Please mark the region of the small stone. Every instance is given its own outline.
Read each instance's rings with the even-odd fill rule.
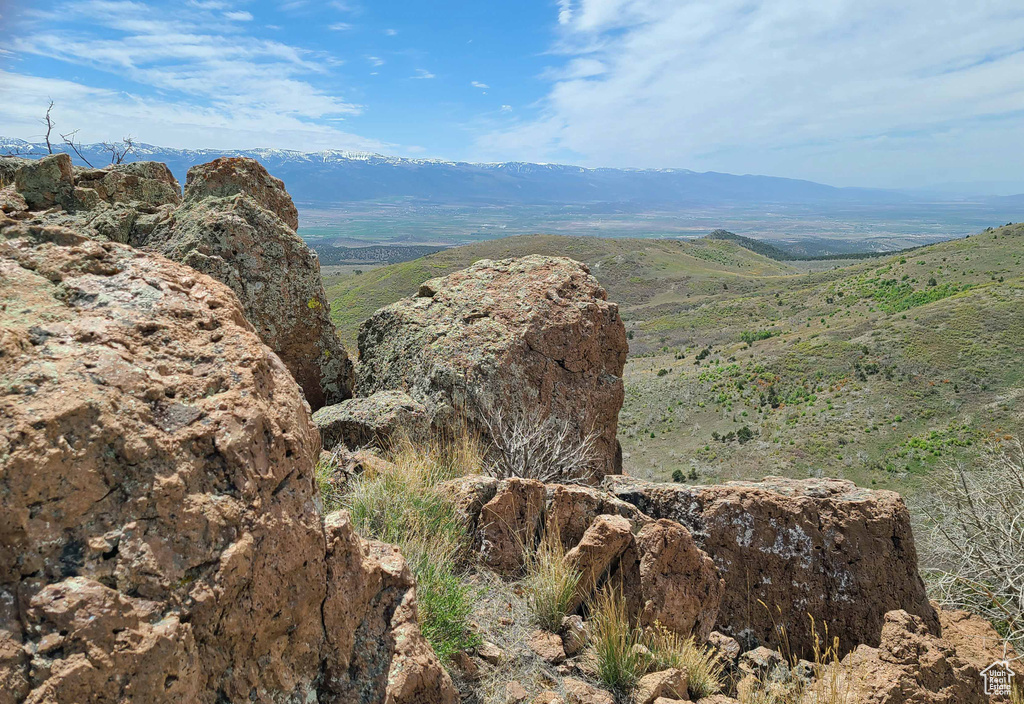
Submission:
[[[564,700],[555,692],[551,691],[544,691],[540,693],[533,699],[531,704],[564,704]]]
[[[517,681],[509,681],[505,687],[505,700],[506,704],[520,704],[528,699],[529,694],[525,688]]]
[[[556,665],[562,663],[565,659],[566,655],[561,637],[555,634],[539,630],[533,632],[529,642],[530,648],[539,656],[546,661]]]
[[[458,651],[452,657],[452,664],[458,672],[468,679],[476,679],[479,674],[479,667],[470,655],[464,651]]]
[[[708,643],[720,653],[722,658],[729,662],[735,662],[738,658],[741,651],[741,647],[736,639],[730,637],[717,631],[712,631],[708,637]]]
[[[564,617],[561,626],[561,632],[564,650],[568,657],[576,656],[585,646],[589,636],[589,630],[581,616],[575,614]]]
[[[612,695],[606,691],[597,688],[581,680],[567,676],[563,681],[563,687],[567,704],[614,704],[614,699]]]
[[[653,704],[657,699],[662,698],[688,700],[688,675],[685,671],[674,668],[646,675],[638,681],[634,694],[634,704]]]
[[[486,662],[492,665],[498,665],[505,659],[506,655],[502,649],[496,645],[488,641],[483,641],[477,649],[478,656]]]

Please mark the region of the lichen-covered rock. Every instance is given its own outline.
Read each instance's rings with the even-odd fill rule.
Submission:
[[[274,213],[292,230],[298,229],[298,212],[282,181],[270,175],[262,165],[254,159],[241,157],[224,157],[189,169],[186,180],[185,195],[187,200],[197,201],[210,197],[220,198],[243,194],[247,195],[262,207]]]
[[[372,445],[382,448],[390,447],[396,441],[407,439],[417,446],[423,446],[430,438],[430,419],[424,406],[402,392],[394,391],[380,391],[368,397],[349,399],[340,403],[322,407],[313,414],[313,421],[319,430],[324,448],[334,448],[340,444],[351,449]]]
[[[354,370],[331,322],[317,258],[289,224],[262,203],[281,206],[263,190],[239,187],[237,182],[250,183],[249,177],[266,171],[251,159],[219,159],[214,169],[203,166],[191,168],[185,199],[169,219],[156,225],[149,234],[132,243],[157,252],[226,283],[240,298],[247,317],[265,343],[278,354],[301,387],[313,410],[342,401],[353,396]],[[238,179],[230,179],[229,167],[239,169]]]
[[[5,213],[21,213],[28,210],[28,206],[23,196],[18,192],[13,184],[0,187],[0,212]]]
[[[540,533],[544,507],[545,485],[535,480],[513,478],[501,481],[493,498],[482,507],[478,521],[477,531],[481,561],[501,574],[512,574],[522,567],[524,560],[524,548],[532,548]]]
[[[621,471],[616,437],[617,417],[624,397],[622,375],[627,349],[625,330],[616,305],[607,301],[606,294],[584,265],[569,259],[531,255],[517,259],[479,261],[465,270],[423,283],[417,296],[404,299],[376,312],[359,330],[359,390],[363,395],[386,389],[401,389],[426,405],[438,423],[464,418],[473,429],[488,434],[488,420],[500,411],[508,417],[565,422],[578,435],[596,432],[595,476]]]
[[[929,626],[938,629],[938,619],[929,602],[917,566],[917,556],[908,511],[902,499],[893,492],[862,489],[847,481],[824,479],[793,480],[771,477],[758,482],[735,482],[714,486],[692,486],[650,483],[626,477],[609,477],[605,484],[613,494],[651,516],[677,521],[689,529],[698,545],[713,558],[727,584],[717,620],[719,631],[736,638],[748,648],[764,643],[778,645],[775,627],[781,613],[794,654],[808,658],[814,646],[809,615],[843,636],[839,646],[845,651],[861,643],[878,645],[885,613],[899,607],[922,617]]]
[[[688,700],[688,687],[689,677],[686,671],[676,668],[671,668],[666,670],[655,672],[644,676],[637,682],[632,701],[636,704],[653,704],[657,699],[662,698],[673,700]]]
[[[896,610],[886,614],[878,648],[860,645],[843,659],[842,666],[832,672],[851,679],[855,702],[866,704],[983,704],[991,700],[983,692],[983,681],[977,668],[959,657],[951,645],[929,632],[923,620],[902,610]],[[828,681],[836,674],[828,674],[822,687],[826,692],[830,687]],[[806,704],[811,704],[813,699],[805,697]]]
[[[97,200],[110,204],[142,204],[147,207],[154,208],[164,205],[178,205],[181,201],[181,187],[167,166],[161,162],[142,161],[129,163],[112,165],[99,169],[82,169],[75,172],[75,185],[77,189],[87,189],[92,192]]]
[[[689,531],[675,521],[660,519],[655,522],[645,525],[636,536],[639,558],[641,601],[640,619],[643,625],[653,626],[658,625],[678,634],[691,634],[700,642],[705,641],[714,627],[725,589],[725,583],[712,559],[697,547]]]
[[[66,153],[49,155],[37,160],[21,164],[14,174],[16,189],[24,199],[30,209],[39,210],[59,206],[70,208],[73,203],[74,182],[71,158]]]
[[[477,534],[478,519],[484,506],[493,499],[500,485],[500,481],[496,478],[484,475],[468,475],[443,482],[437,488],[439,495],[445,497],[454,508],[456,516],[461,520],[469,535]]]
[[[342,513],[324,523],[316,507],[313,465],[321,444],[299,389],[278,358],[253,332],[235,295],[221,283],[171,261],[110,242],[101,243],[62,229],[13,224],[0,218],[0,702],[66,703],[90,701],[173,702],[352,702],[346,691],[373,691],[376,701],[453,703],[454,691],[416,629],[410,580],[397,585],[381,576],[385,560],[361,543]],[[356,649],[374,646],[377,654],[374,672],[353,667]],[[375,632],[365,622],[388,624]]]

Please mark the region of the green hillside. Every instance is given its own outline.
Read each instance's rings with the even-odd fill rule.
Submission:
[[[619,425],[627,472],[644,477],[706,482],[771,474],[844,476],[863,484],[912,491],[936,464],[958,453],[970,453],[1021,426],[1024,389],[1024,227],[1018,224],[896,255],[842,265],[826,262],[810,274],[793,262],[774,261],[727,240],[663,241],[530,236],[486,242],[449,250],[419,260],[327,280],[332,312],[347,345],[353,345],[358,324],[377,308],[414,292],[421,281],[459,269],[479,259],[538,253],[567,255],[586,262],[620,307],[629,332],[631,350],[625,374],[627,394]]]
[[[535,254],[570,257],[588,264],[609,292],[609,298],[625,306],[649,302],[667,286],[685,287],[697,281],[794,274],[796,270],[781,262],[776,262],[729,242],[705,240],[689,241],[529,235],[487,241],[450,249],[422,258],[355,274],[324,277],[333,317],[345,345],[354,347],[358,326],[376,310],[402,297],[414,294],[422,281],[459,270],[481,259],[498,259]]]

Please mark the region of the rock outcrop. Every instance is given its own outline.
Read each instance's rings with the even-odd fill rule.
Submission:
[[[359,540],[343,512],[322,518],[316,507],[313,468],[321,443],[299,389],[280,360],[254,333],[236,296],[223,284],[164,258],[70,232],[0,220],[0,702],[130,701],[135,702],[456,702],[456,692],[416,627],[414,590],[406,568],[389,548]]]
[[[240,298],[247,318],[265,343],[279,355],[301,387],[313,410],[352,397],[354,370],[331,322],[317,257],[295,232],[295,209],[281,182],[271,177],[259,163],[250,159],[221,159],[190,169],[183,204],[147,235],[131,242],[183,263],[228,285]]]
[[[530,256],[499,261],[481,260],[465,270],[423,283],[417,295],[378,310],[359,330],[359,387],[361,395],[389,389],[401,390],[425,404],[438,424],[463,417],[473,429],[488,434],[488,420],[500,411],[508,417],[565,422],[580,436],[596,432],[596,457],[593,470],[597,477],[621,471],[621,454],[616,439],[617,417],[624,398],[622,375],[627,349],[625,330],[617,309],[584,265],[566,258]]]
[[[269,175],[254,159],[226,158],[190,169],[183,201],[180,186],[164,163],[140,162],[112,165],[101,169],[73,167],[68,154],[57,154],[37,160],[7,158],[0,160],[0,211],[10,217],[35,224],[64,226],[94,239],[113,241],[153,250],[228,284],[241,300],[246,316],[266,344],[276,351],[300,385],[313,410],[352,397],[355,371],[331,323],[317,258],[296,233],[297,211],[281,181]]]
[[[653,517],[675,520],[688,528],[699,546],[713,558],[727,584],[717,620],[719,630],[751,647],[763,642],[778,645],[775,624],[783,613],[791,647],[798,656],[807,657],[814,645],[808,614],[829,627],[829,632],[842,634],[841,648],[848,649],[857,644],[879,645],[885,612],[901,608],[922,618],[927,625],[938,633],[938,617],[928,601],[917,567],[917,556],[908,512],[902,499],[894,492],[863,490],[844,480],[792,480],[771,477],[758,482],[733,482],[715,487],[649,483],[625,477],[610,477],[605,482],[611,493]]]
[[[991,700],[983,692],[983,681],[977,668],[959,657],[953,647],[931,633],[921,619],[902,610],[886,613],[878,648],[861,644],[844,659],[838,673],[851,681],[853,699],[864,704],[983,704]],[[821,688],[827,692],[831,686],[826,682]]]
[[[322,407],[313,414],[313,421],[320,431],[324,448],[332,449],[340,444],[352,450],[370,445],[386,449],[395,442],[406,439],[418,446],[424,446],[430,439],[430,420],[425,407],[404,393],[396,391],[382,391],[365,398],[352,398],[337,404]]]

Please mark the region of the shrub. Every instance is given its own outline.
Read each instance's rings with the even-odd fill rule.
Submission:
[[[672,473],[672,478],[673,482],[679,483],[684,482],[686,477],[682,469],[676,468]]]
[[[1010,439],[1001,450],[994,450],[970,469],[959,459],[946,464],[945,472],[936,479],[920,514],[926,517],[927,536],[922,549],[925,565],[925,576],[934,598],[945,606],[970,611],[989,619],[1018,650],[1024,649],[1024,444],[1019,437]]]
[[[527,551],[525,585],[528,597],[528,602],[532,617],[537,626],[547,631],[556,632],[560,630],[562,621],[575,598],[581,577],[580,573],[565,562],[565,550],[560,538],[560,532],[557,526],[548,526],[537,546]]]
[[[596,460],[595,442],[598,436],[594,430],[582,435],[566,421],[559,421],[552,417],[542,419],[526,413],[507,413],[500,410],[488,414],[487,423],[492,443],[492,458],[487,471],[497,478],[516,477],[534,479],[547,483],[585,483],[592,477]]]

